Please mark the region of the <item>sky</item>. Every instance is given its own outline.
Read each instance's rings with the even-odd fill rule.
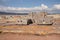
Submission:
[[[44,11],[51,13],[60,13],[60,0],[0,0],[0,11],[5,12],[14,12],[18,13],[23,12],[32,12],[41,11],[39,12]]]

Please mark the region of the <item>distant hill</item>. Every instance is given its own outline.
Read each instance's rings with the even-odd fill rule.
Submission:
[[[28,13],[12,13],[4,12],[0,12],[0,15],[28,15]]]
[[[52,15],[55,14],[60,14],[60,13],[47,13]]]
[[[0,15],[28,15],[28,13],[14,13],[4,12],[0,12]],[[60,14],[60,13],[47,13],[52,15],[55,14]]]

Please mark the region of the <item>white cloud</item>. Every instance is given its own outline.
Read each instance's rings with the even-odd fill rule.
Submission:
[[[48,8],[46,5],[42,4],[40,5],[42,6],[37,7],[25,8],[21,8],[9,7],[0,7],[0,11],[25,11],[23,10],[30,11],[34,11],[35,9],[35,11],[39,10],[43,10]]]
[[[47,9],[47,12],[52,13],[60,13],[60,4],[54,4],[52,7]]]
[[[43,4],[41,4],[41,8],[43,9],[47,9],[49,7]]]
[[[21,8],[9,7],[0,6],[0,11],[9,12],[25,12],[38,11],[45,11],[53,13],[54,12],[60,12],[60,4],[57,4],[53,5],[50,9],[47,5],[41,4],[40,6],[28,8]]]
[[[60,4],[56,4],[55,3],[54,8],[59,9],[60,9]]]

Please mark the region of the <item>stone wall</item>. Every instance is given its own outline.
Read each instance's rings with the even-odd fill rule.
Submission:
[[[27,18],[28,20],[27,15],[1,15],[0,18],[0,23],[5,24],[3,23],[8,24],[27,24]]]
[[[32,12],[27,15],[0,15],[0,24],[27,24],[27,22],[30,18],[32,22],[36,24],[52,24],[53,22],[54,26],[56,24],[60,24],[60,22],[59,22],[57,22],[59,19],[59,21],[60,21],[60,20],[59,18],[60,16],[59,17],[53,16],[55,15],[48,15],[47,13],[43,12]],[[55,19],[58,19],[58,20],[57,20]],[[56,20],[55,22],[54,20],[55,20]]]
[[[38,13],[34,13],[33,19],[34,19],[36,24],[52,24],[53,17],[51,17],[47,16],[47,13],[43,12],[36,12]]]

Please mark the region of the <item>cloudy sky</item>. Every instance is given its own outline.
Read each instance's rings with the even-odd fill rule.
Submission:
[[[60,13],[60,0],[0,0],[0,11],[5,12],[14,12],[18,13],[23,12],[30,12],[41,11],[45,11],[51,13]]]

